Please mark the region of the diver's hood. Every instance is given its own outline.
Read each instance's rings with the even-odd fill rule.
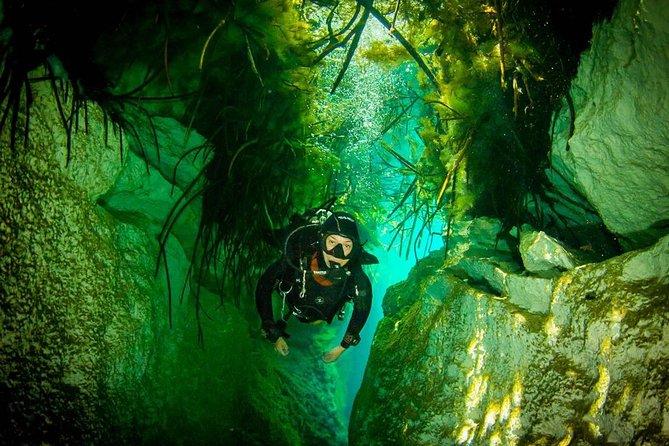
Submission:
[[[336,234],[351,239],[355,244],[359,244],[359,234],[356,221],[354,217],[351,214],[343,212],[334,212],[321,224],[321,233],[324,235]]]
[[[359,264],[364,265],[378,264],[379,261],[377,257],[364,250],[363,245],[360,241],[359,232],[355,218],[350,213],[340,212],[333,212],[321,225],[321,235],[320,244],[323,251],[337,258],[356,260]],[[329,251],[325,249],[324,242],[325,237],[331,234],[336,234],[348,238],[353,241],[353,248],[350,254],[345,257],[342,245],[338,245]]]
[[[351,214],[343,212],[334,212],[322,223],[320,229],[321,237],[319,241],[320,247],[322,251],[338,259],[357,259],[362,251],[356,220]],[[351,240],[353,244],[352,250],[346,256],[342,245],[338,244],[330,250],[326,249],[325,240],[330,235],[337,235]]]
[[[359,257],[359,264],[364,265],[379,264],[379,261],[377,257],[361,248],[361,251]]]

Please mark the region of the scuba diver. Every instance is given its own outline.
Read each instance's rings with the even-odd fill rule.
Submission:
[[[362,265],[378,263],[378,259],[364,250],[360,241],[357,224],[353,216],[344,212],[331,212],[326,209],[318,209],[310,220],[304,220],[280,233],[284,236],[283,256],[267,268],[261,276],[255,291],[256,308],[262,322],[261,329],[265,338],[274,344],[275,351],[285,356],[290,352],[286,341],[289,336],[286,332],[287,320],[292,316],[304,324],[325,321],[330,324],[336,315],[342,321],[346,302],[352,301],[353,310],[346,332],[340,344],[324,354],[322,358],[324,362],[335,362],[347,348],[358,344],[360,340],[359,334],[369,316],[372,299],[371,281],[362,269]],[[272,297],[275,290],[282,299],[280,316],[275,322]]]

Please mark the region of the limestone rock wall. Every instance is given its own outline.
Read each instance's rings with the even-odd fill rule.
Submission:
[[[592,445],[596,444],[659,445],[669,444],[669,390],[666,379],[669,356],[669,301],[669,237],[666,224],[669,213],[669,142],[667,131],[669,80],[669,23],[665,1],[622,0],[611,22],[596,26],[591,49],[585,53],[571,88],[572,112],[568,103],[556,118],[551,170],[547,173],[554,187],[546,193],[552,200],[548,217],[576,236],[580,244],[563,245],[543,232],[523,227],[519,248],[496,242],[500,223],[485,219],[454,222],[448,253],[438,252],[420,262],[406,281],[390,289],[384,299],[384,317],[377,331],[363,384],[355,402],[350,427],[350,445]],[[611,248],[609,232],[623,249]]]
[[[552,169],[547,174],[562,195],[571,197],[570,201],[558,199],[557,207],[564,216],[574,218],[574,203],[586,200],[611,232],[617,235],[624,249],[633,249],[651,244],[668,230],[669,210],[669,106],[669,31],[669,13],[663,0],[622,0],[611,21],[594,27],[591,49],[582,54],[577,75],[570,88],[573,111],[567,103],[556,118],[552,155]],[[584,222],[596,220],[581,208],[579,218]]]
[[[35,83],[28,147],[24,148],[20,140],[14,154],[10,150],[6,125],[0,146],[0,319],[2,326],[0,370],[0,390],[4,421],[0,439],[3,444],[78,443],[101,443],[110,427],[106,422],[117,408],[103,404],[110,397],[121,407],[141,407],[141,400],[131,398],[145,371],[153,340],[151,331],[145,331],[145,321],[153,316],[153,305],[149,297],[156,292],[144,259],[147,248],[141,233],[134,228],[117,223],[91,201],[108,190],[123,167],[118,150],[118,132],[104,135],[101,110],[95,107],[88,108],[89,121],[96,124],[86,133],[81,126],[73,135],[70,169],[65,167],[67,157],[66,140],[49,87]],[[124,239],[122,250],[116,243]]]
[[[553,276],[550,288],[550,302],[547,314],[536,314],[514,303],[514,290],[498,294],[486,290],[457,270],[458,262],[444,269],[441,251],[420,263],[408,281],[391,289],[384,300],[385,316],[378,329],[365,378],[355,403],[350,433],[351,445],[383,445],[388,444],[439,445],[620,444],[661,445],[669,441],[669,393],[664,376],[669,364],[669,333],[665,323],[669,310],[666,298],[669,293],[669,237],[664,238],[650,249],[632,252],[598,264],[587,264]],[[478,256],[484,262],[488,256]]]
[[[206,142],[193,131],[187,132],[174,118],[127,114],[140,141],[123,134],[123,152],[119,127],[105,120],[102,110],[91,102],[81,110],[68,161],[67,138],[49,82],[32,83],[33,100],[27,146],[20,139],[15,153],[10,150],[6,124],[0,146],[0,357],[1,444],[208,444],[346,445],[346,432],[338,370],[321,362],[320,354],[338,343],[333,328],[299,332],[297,326],[288,328],[296,337],[289,358],[280,358],[260,335],[251,297],[242,297],[242,308],[222,303],[215,289],[201,288],[200,309],[204,346],[198,343],[198,327],[187,275],[199,222],[200,203],[196,200],[181,214],[165,244],[173,296],[170,309],[164,265],[155,276],[159,233],[168,213],[206,161]]]

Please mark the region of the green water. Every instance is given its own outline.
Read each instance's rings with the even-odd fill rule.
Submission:
[[[404,279],[414,262],[444,245],[443,228],[456,219],[486,216],[502,219],[504,231],[536,217],[524,202],[528,193],[540,196],[547,162],[551,113],[561,100],[594,18],[604,10],[581,11],[578,32],[564,28],[563,15],[576,7],[551,8],[549,2],[376,1],[308,2],[279,0],[223,2],[118,2],[98,8],[81,1],[52,1],[2,2],[2,132],[3,191],[3,257],[9,266],[3,269],[3,304],[3,413],[10,422],[0,436],[3,444],[269,444],[278,445],[347,444],[347,424],[364,372],[386,287]],[[337,343],[346,325],[293,327],[292,355],[280,359],[260,336],[251,292],[260,272],[278,253],[261,242],[265,232],[332,196],[338,197],[334,208],[353,212],[361,223],[367,246],[382,262],[367,269],[374,286],[374,309],[362,334],[363,341],[334,365],[323,365],[319,355]],[[189,155],[206,167],[186,172],[173,168]],[[73,183],[68,169],[84,171],[92,166],[89,183]],[[202,144],[180,153],[190,132],[202,138]],[[106,165],[96,151],[109,148],[120,155]],[[48,273],[30,274],[28,264],[53,265]],[[103,178],[108,190],[93,198],[87,195]],[[86,139],[93,126],[101,140]]]

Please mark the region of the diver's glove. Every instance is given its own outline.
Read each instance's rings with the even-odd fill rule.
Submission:
[[[288,324],[283,320],[275,321],[263,321],[261,328],[264,337],[270,342],[274,343],[281,337],[287,340],[290,336],[285,330]]]
[[[360,336],[356,334],[346,333],[346,334],[340,345],[344,348],[348,348],[348,347],[357,345],[360,341]]]

